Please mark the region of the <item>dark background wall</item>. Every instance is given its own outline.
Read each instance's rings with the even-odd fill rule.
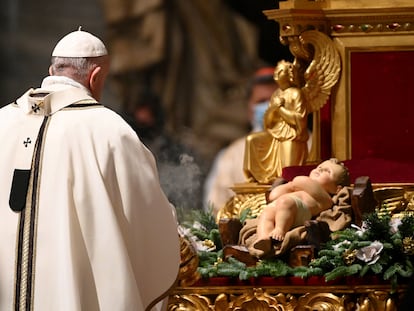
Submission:
[[[2,0],[0,6],[0,19],[2,24],[0,28],[0,61],[1,74],[0,79],[0,107],[14,100],[30,87],[36,87],[48,73],[50,54],[58,39],[65,34],[75,30],[81,24],[84,29],[102,36],[105,31],[105,26],[101,8],[98,0],[18,0]]]
[[[63,35],[74,30],[80,25],[86,30],[94,33],[104,38],[106,33],[106,26],[101,0],[1,0],[0,5],[0,66],[1,70],[0,79],[0,107],[12,101],[29,87],[34,87],[38,85],[43,77],[47,75],[47,71],[49,64],[50,53],[58,39]],[[281,45],[278,39],[278,25],[273,21],[268,21],[261,10],[277,8],[279,3],[275,0],[222,0],[228,5],[258,27],[259,31],[258,55],[264,60],[273,63],[279,59],[290,57],[287,48]],[[107,90],[104,100],[110,105],[114,105],[111,91]]]

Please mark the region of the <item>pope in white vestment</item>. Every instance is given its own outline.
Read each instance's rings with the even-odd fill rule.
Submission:
[[[174,210],[161,189],[153,156],[141,142],[133,130],[115,113],[99,104],[91,95],[88,88],[69,78],[62,76],[51,76],[44,79],[41,88],[29,90],[15,102],[0,108],[0,311],[31,310],[38,311],[59,310],[76,311],[81,310],[136,311],[145,310],[170,289],[176,280],[179,266],[179,242]]]

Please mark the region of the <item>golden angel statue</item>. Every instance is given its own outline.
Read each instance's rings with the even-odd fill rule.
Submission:
[[[324,34],[314,30],[303,32],[299,37],[299,43],[294,46],[302,57],[309,55],[311,61],[307,61],[307,69],[303,70],[303,59],[296,57],[294,62],[280,61],[274,69],[274,80],[279,86],[272,96],[263,120],[264,131],[253,133],[247,136],[244,161],[244,171],[247,178],[250,182],[256,182],[262,184],[271,184],[277,177],[281,176],[282,168],[288,166],[305,164],[308,154],[308,148],[307,143],[309,136],[307,128],[307,118],[308,114],[318,110],[327,102],[331,89],[338,80],[340,69],[340,58],[331,40]]]

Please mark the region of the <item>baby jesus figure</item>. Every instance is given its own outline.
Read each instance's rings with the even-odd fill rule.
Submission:
[[[257,256],[260,256],[269,251],[273,244],[277,241],[281,242],[289,230],[299,226],[304,225],[305,221],[313,218],[333,206],[332,196],[337,193],[345,186],[349,186],[350,180],[348,169],[340,162],[336,158],[332,158],[323,162],[310,172],[309,176],[297,176],[292,181],[274,188],[269,195],[269,199],[270,203],[264,208],[259,217],[257,231],[257,239],[253,246],[258,251]]]

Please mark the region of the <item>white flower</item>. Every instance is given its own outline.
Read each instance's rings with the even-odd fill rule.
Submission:
[[[394,217],[392,219],[391,217],[390,224],[390,230],[391,234],[394,234],[398,232],[398,228],[401,224],[402,222],[400,218]]]
[[[368,228],[367,224],[365,223],[367,222],[362,222],[362,223],[361,227],[360,227],[355,224],[351,224],[351,228],[352,227],[357,230],[356,233],[360,238],[363,234]]]
[[[190,229],[184,227],[180,225],[178,227],[178,231],[181,236],[187,237],[191,235],[191,233]]]
[[[347,248],[347,245],[348,247],[351,243],[350,241],[346,240],[343,241],[334,245],[333,248],[336,252],[337,251],[342,248]]]
[[[366,262],[369,265],[376,263],[379,258],[380,258],[380,254],[383,248],[383,244],[379,241],[375,241],[370,245],[362,248],[357,251],[356,256],[359,260]]]

